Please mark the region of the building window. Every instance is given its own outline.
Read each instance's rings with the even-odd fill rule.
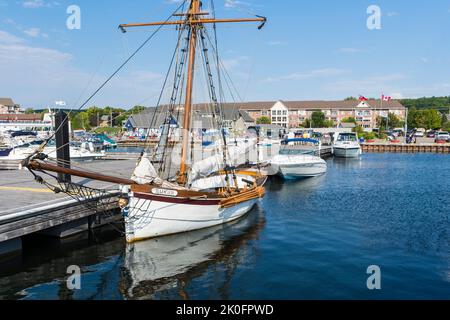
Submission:
[[[282,121],[282,118],[280,117],[278,117],[277,121],[280,122]]]
[[[276,111],[274,109],[272,112],[272,115],[276,115]]]
[[[285,109],[283,112],[284,117],[285,116],[287,115],[287,111]]]
[[[282,115],[282,114],[281,110],[278,110],[277,113],[277,115]]]
[[[283,122],[287,122],[287,117],[283,117]]]

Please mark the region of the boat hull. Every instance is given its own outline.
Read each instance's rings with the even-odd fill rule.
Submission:
[[[335,147],[333,148],[334,156],[344,158],[356,158],[360,156],[361,152],[361,148],[359,147],[347,147],[349,148],[341,147]]]
[[[280,165],[280,175],[284,178],[289,180],[296,179],[300,179],[311,178],[323,175],[327,172],[327,165],[320,163],[315,163],[313,164],[287,165]]]
[[[125,214],[126,240],[130,243],[147,239],[197,230],[211,227],[234,221],[242,217],[251,210],[258,200],[254,199],[239,203],[235,205],[227,207],[222,207],[219,200],[208,200],[204,199],[190,200],[184,200],[176,198],[156,197],[150,194],[140,194],[136,193],[131,195],[130,199],[129,208]]]

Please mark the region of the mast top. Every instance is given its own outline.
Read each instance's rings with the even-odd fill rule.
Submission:
[[[186,17],[186,19],[175,21],[156,22],[142,23],[136,23],[122,24],[118,26],[120,30],[125,33],[127,28],[138,27],[156,26],[175,25],[183,25],[187,24],[192,26],[195,25],[207,24],[226,23],[253,22],[261,22],[257,29],[262,29],[267,21],[266,17],[256,15],[256,18],[230,19],[226,19],[208,18],[203,16],[209,16],[208,12],[199,11],[201,7],[201,0],[191,0],[189,8],[185,13],[175,13],[172,17]]]

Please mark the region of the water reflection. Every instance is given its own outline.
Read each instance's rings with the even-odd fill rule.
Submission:
[[[229,276],[216,286],[218,293],[223,299],[227,299],[227,289],[234,269],[243,261],[250,257],[236,259],[239,252],[251,252],[247,247],[250,241],[256,239],[265,225],[265,221],[260,210],[255,209],[246,217],[236,222],[218,227],[141,242],[127,246],[125,256],[123,279],[121,286],[123,296],[127,299],[148,299],[157,298],[156,294],[175,289],[176,295],[169,298],[182,299],[190,299],[186,288],[194,278],[199,277],[213,265],[218,264],[224,265],[225,270],[220,271]]]
[[[316,191],[325,183],[327,178],[327,174],[324,175],[307,179],[289,180],[285,180],[280,177],[276,176],[271,177],[265,187],[267,192],[274,193],[279,193],[287,190],[291,191],[292,189],[303,192],[307,193]]]

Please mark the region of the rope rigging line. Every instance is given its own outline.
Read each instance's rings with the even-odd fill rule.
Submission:
[[[119,72],[139,53],[154,37],[158,32],[162,29],[163,25],[161,25],[123,62],[100,86],[100,87],[93,92],[88,98],[76,111],[80,111],[100,92]],[[187,0],[184,0],[170,15],[164,22],[168,22],[181,8],[183,8]],[[61,129],[62,125],[61,125],[55,131],[50,138],[47,138],[45,142],[41,146],[38,151],[44,148],[49,142],[49,141],[53,139],[57,132]],[[69,116],[73,111],[72,109],[66,116],[62,124],[68,120]],[[29,157],[30,159],[33,155]]]

